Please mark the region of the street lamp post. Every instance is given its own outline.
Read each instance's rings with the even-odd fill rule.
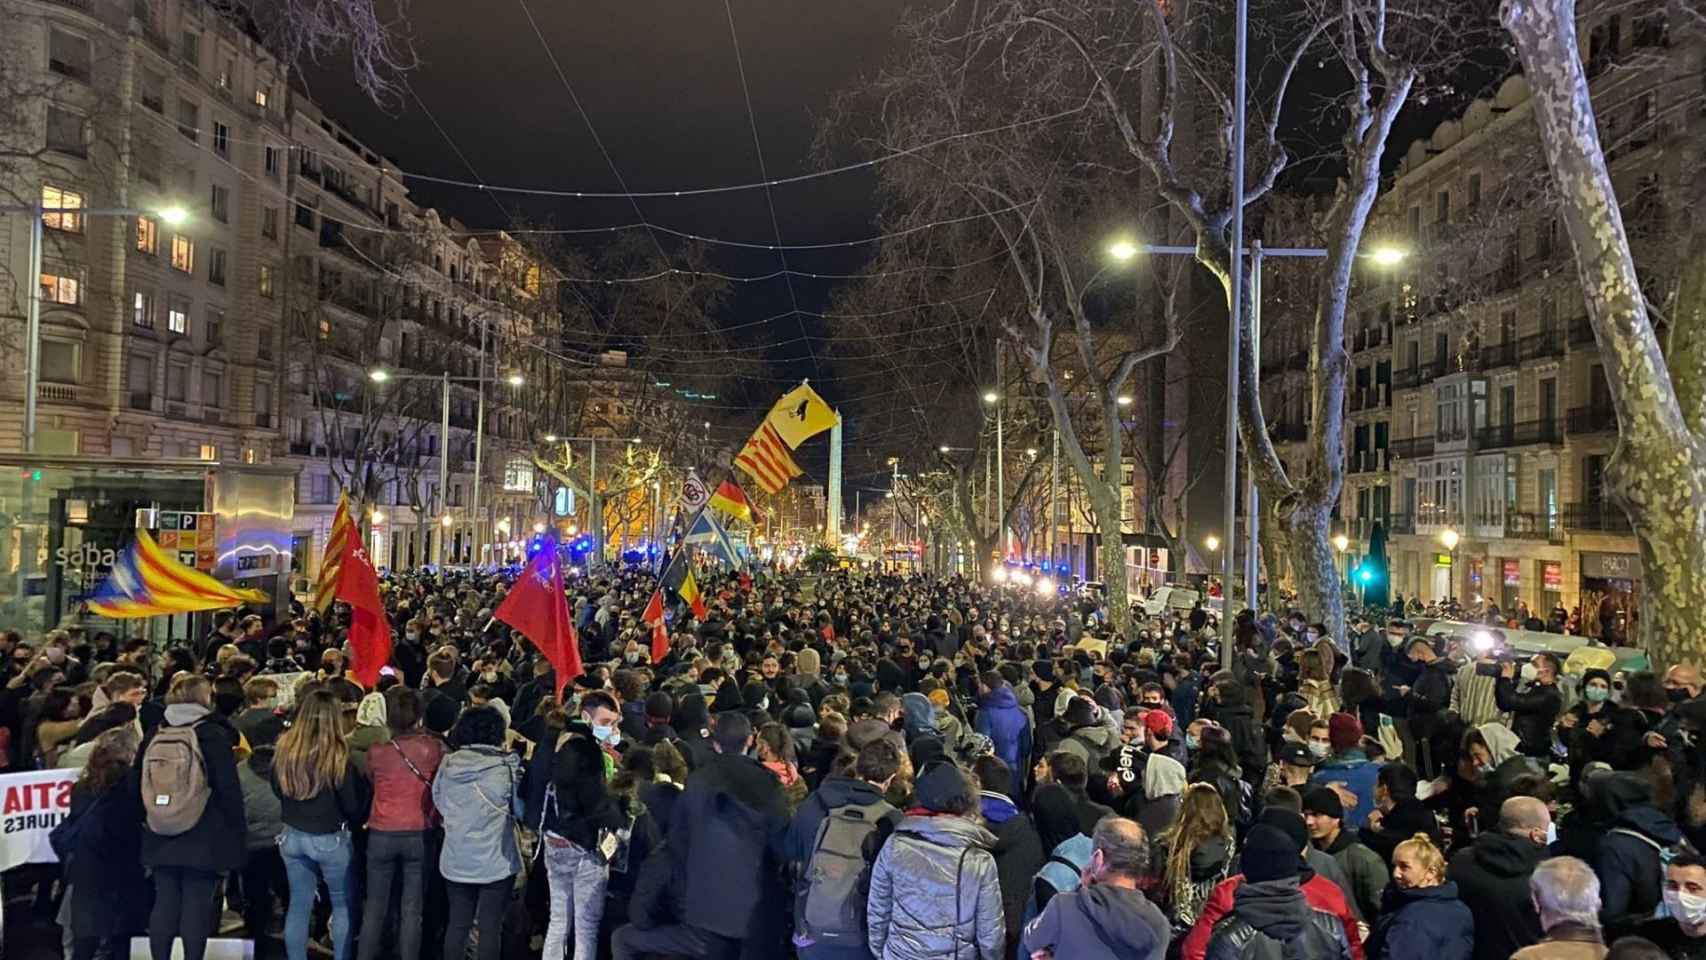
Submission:
[[[38,200],[34,205],[0,205],[0,213],[28,213],[31,219],[28,253],[28,291],[26,324],[23,447],[25,453],[34,453],[40,371],[41,281],[44,218],[50,214],[83,218],[94,216],[158,216],[161,221],[174,226],[184,223],[188,215],[183,208],[174,206],[152,211],[127,207],[109,208],[47,207]]]
[[[590,450],[588,484],[589,529],[592,540],[592,553],[599,563],[603,562],[604,519],[596,482],[597,470],[597,445],[601,442],[616,442],[631,445],[640,443],[640,438],[579,436],[551,437],[567,446],[575,442],[588,442]],[[661,502],[661,487],[657,493]]]
[[[1002,396],[994,389],[983,394],[983,402],[995,406],[997,432],[994,458],[996,499],[994,513],[994,518],[998,525],[997,540],[1001,553],[1005,559],[1011,548],[1006,521],[1004,475],[1004,407]]]
[[[1452,602],[1455,598],[1455,552],[1460,541],[1460,537],[1456,530],[1449,527],[1440,534],[1441,543],[1448,549],[1448,579],[1447,602]]]

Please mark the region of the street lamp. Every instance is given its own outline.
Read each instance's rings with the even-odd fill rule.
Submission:
[[[1218,536],[1211,534],[1204,539],[1204,544],[1207,549],[1212,552],[1218,552],[1221,542]]]
[[[1334,547],[1341,553],[1348,551],[1349,539],[1345,534],[1341,533],[1334,536],[1332,540]]]
[[[997,538],[1003,558],[1009,554],[1011,545],[1005,522],[1004,447],[1004,410],[999,392],[991,390],[984,393],[983,399],[986,404],[994,405],[996,410],[997,431],[995,457],[996,465],[996,499],[994,512],[998,527]]]
[[[1126,395],[1121,395],[1116,398],[1117,405],[1121,407],[1127,407],[1133,404],[1133,397]]]
[[[506,378],[506,382],[513,387],[522,387],[525,383],[525,378],[519,373],[512,373]]]
[[[1369,255],[1369,258],[1379,266],[1394,266],[1404,261],[1408,257],[1408,252],[1401,249],[1389,246],[1376,247]]]
[[[1107,249],[1108,255],[1117,261],[1125,262],[1134,259],[1140,251],[1136,244],[1128,240],[1117,240],[1110,244]]]
[[[45,215],[52,214],[82,218],[92,216],[142,217],[151,215],[170,225],[177,226],[187,221],[188,215],[184,208],[176,205],[150,210],[129,207],[105,208],[70,207],[64,206],[48,207],[39,201],[29,205],[0,205],[0,213],[27,213],[31,218],[27,255],[29,271],[25,343],[25,381],[23,439],[23,452],[34,453],[40,373],[41,288],[43,233]]]
[[[1460,541],[1460,537],[1456,530],[1448,527],[1439,536],[1441,542],[1448,551],[1448,579],[1447,602],[1454,600],[1455,592],[1455,552]]]

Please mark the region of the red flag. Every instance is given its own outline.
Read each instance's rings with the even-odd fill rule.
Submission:
[[[392,651],[391,630],[381,597],[376,573],[369,558],[367,546],[358,540],[349,545],[340,567],[336,598],[349,604],[352,609],[352,623],[349,635],[352,657],[351,674],[363,688],[372,688],[377,682],[382,667],[389,661]]]
[[[555,547],[544,548],[510,589],[506,597],[493,614],[493,618],[505,623],[529,639],[554,668],[557,700],[561,702],[562,690],[567,683],[584,672],[578,647],[578,640],[567,604]]]
[[[664,623],[664,606],[661,586],[654,593],[642,615],[642,622],[652,625],[651,655],[653,663],[661,662],[668,654],[670,648],[668,633]]]

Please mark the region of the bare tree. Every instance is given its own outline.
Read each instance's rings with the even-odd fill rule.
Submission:
[[[1644,567],[1640,622],[1643,645],[1662,663],[1699,659],[1706,649],[1698,620],[1706,595],[1706,303],[1706,239],[1693,230],[1671,314],[1668,343],[1656,332],[1610,172],[1587,73],[1596,63],[1584,62],[1577,31],[1579,13],[1575,0],[1505,0],[1501,21],[1515,42],[1532,94],[1534,115],[1547,168],[1557,186],[1564,227],[1571,242],[1590,323],[1606,364],[1607,382],[1619,425],[1619,443],[1605,474],[1610,494],[1628,513],[1635,530]],[[1687,3],[1654,3],[1598,7],[1599,13],[1639,11],[1649,16],[1668,17],[1673,36],[1697,32],[1704,24],[1698,9]],[[1598,55],[1618,57],[1618,50],[1600,50]]]

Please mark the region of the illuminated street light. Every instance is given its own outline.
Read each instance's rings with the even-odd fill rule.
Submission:
[[[1408,255],[1407,251],[1395,247],[1383,246],[1372,251],[1371,258],[1376,264],[1383,266],[1394,266],[1404,261]]]
[[[385,516],[382,512],[375,510],[370,513],[370,519],[373,524],[380,525],[385,523]]]
[[[506,382],[513,387],[520,387],[524,385],[525,381],[524,377],[519,373],[513,373],[506,378]]]
[[[1218,536],[1214,535],[1210,535],[1205,538],[1204,543],[1205,547],[1212,552],[1218,551],[1221,542]]]
[[[454,522],[452,517],[448,515],[441,516],[441,525],[445,527],[450,527]]]
[[[996,567],[992,572],[991,577],[992,581],[997,584],[1005,583],[1008,578],[1008,574],[1005,568],[1001,567]]]
[[[1348,549],[1349,543],[1348,537],[1342,533],[1334,536],[1332,542],[1336,549],[1341,552],[1345,552]]]
[[[1120,240],[1111,244],[1107,250],[1108,255],[1117,261],[1123,262],[1130,261],[1140,252],[1138,247],[1129,240]]]
[[[382,383],[387,382],[390,378],[389,372],[383,369],[375,369],[369,372],[369,379],[377,383]]]
[[[1046,577],[1037,578],[1036,585],[1037,592],[1041,595],[1047,596],[1056,592],[1056,585],[1054,581]]]
[[[533,526],[533,532],[536,534],[543,534],[546,529],[546,525],[542,522],[536,522]]]
[[[1440,539],[1442,543],[1448,551],[1455,550],[1460,540],[1459,534],[1453,529],[1448,528],[1440,534]]]
[[[998,393],[992,390],[984,393],[982,398],[986,403],[993,404],[999,401],[1000,397]]]
[[[1116,403],[1122,407],[1130,406],[1133,402],[1133,398],[1126,395],[1122,395],[1116,398]]]
[[[170,206],[156,211],[159,217],[163,223],[172,226],[180,226],[188,220],[188,212],[182,206]]]
[[[555,434],[547,434],[544,438],[545,442],[550,443],[556,443],[559,437]]]

